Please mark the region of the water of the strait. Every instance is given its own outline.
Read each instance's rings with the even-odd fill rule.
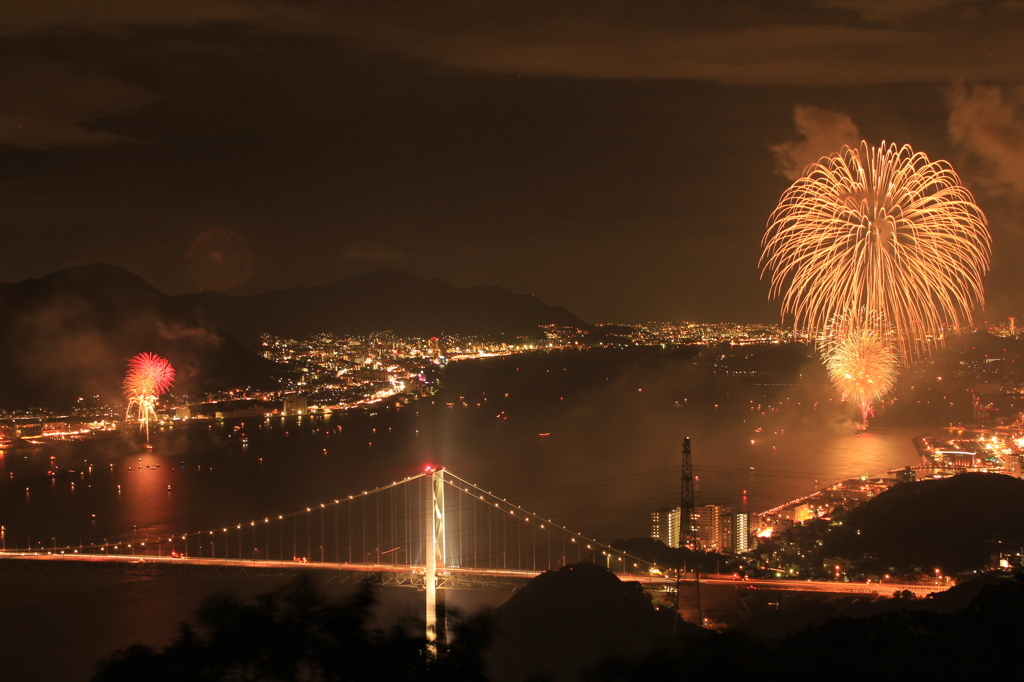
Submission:
[[[402,406],[317,417],[178,424],[154,430],[151,451],[137,437],[61,444],[5,452],[0,463],[0,519],[7,547],[49,547],[148,538],[201,531],[287,513],[395,481],[435,463],[531,511],[602,541],[648,535],[651,510],[677,504],[682,437],[691,437],[699,503],[730,503],[754,512],[807,493],[819,484],[918,463],[910,438],[956,416],[944,403],[927,412],[931,423],[880,427],[857,436],[849,406],[837,404],[830,389],[793,380],[786,385],[766,386],[711,374],[705,357],[648,349],[540,354],[460,362],[444,370],[440,393]],[[209,586],[205,580],[89,578],[79,591],[74,584],[44,585],[20,573],[6,578],[1,608],[30,610],[32,619],[72,623],[109,635],[93,644],[74,640],[97,658],[107,655],[110,643],[165,638]]]

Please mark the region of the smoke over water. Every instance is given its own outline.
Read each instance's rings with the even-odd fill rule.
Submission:
[[[815,484],[917,463],[910,438],[921,431],[879,429],[867,436],[856,436],[858,408],[839,401],[818,359],[809,357],[804,347],[792,347],[765,358],[739,356],[726,363],[710,349],[608,351],[515,357],[454,365],[446,374],[446,387],[431,406],[419,407],[420,433],[414,445],[423,461],[436,461],[528,509],[582,530],[624,537],[648,535],[650,511],[678,503],[681,443],[686,435],[692,438],[694,470],[700,477],[697,493],[700,503],[731,503],[754,512],[811,491]],[[784,375],[757,380],[749,373],[766,364],[785,363]]]
[[[79,396],[100,395],[105,401],[118,401],[125,362],[139,352],[154,349],[169,356],[179,370],[179,387],[195,386],[202,355],[207,354],[219,344],[218,336],[205,329],[178,324],[169,324],[158,314],[134,316],[114,324],[99,311],[77,300],[57,300],[51,305],[22,312],[9,328],[7,351],[3,360],[14,365],[7,376],[16,380],[19,391],[5,391],[7,402],[20,401],[20,406],[25,406],[24,400],[50,402],[54,399],[67,401]]]
[[[0,404],[16,408],[30,405],[63,407],[80,397],[100,396],[101,401],[114,405],[121,401],[120,388],[125,362],[142,352],[152,352],[168,359],[177,368],[176,394],[243,385],[266,385],[274,368],[236,341],[184,314],[170,299],[134,275],[110,266],[93,265],[61,271],[40,280],[29,280],[13,286],[0,304],[0,370],[6,381],[0,384]]]

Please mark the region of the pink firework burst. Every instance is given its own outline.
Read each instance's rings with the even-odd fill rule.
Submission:
[[[158,396],[166,392],[173,383],[175,376],[175,370],[168,360],[153,353],[146,352],[137,355],[129,362],[128,371],[123,383],[123,388],[126,396]]]

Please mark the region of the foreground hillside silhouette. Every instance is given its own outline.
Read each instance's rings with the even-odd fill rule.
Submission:
[[[926,480],[893,487],[850,512],[846,521],[827,536],[825,550],[828,555],[842,556],[872,564],[876,573],[905,573],[917,568],[930,573],[937,567],[945,576],[964,571],[980,570],[1002,551],[1019,552],[1024,545],[1024,481],[1007,475],[983,473],[966,473],[944,479]]]
[[[222,595],[207,598],[196,613],[197,626],[182,624],[180,636],[160,651],[138,644],[101,662],[93,682],[216,680],[401,680],[502,681],[506,680],[601,681],[716,679],[813,679],[827,671],[831,680],[896,679],[1015,679],[1020,665],[1016,647],[1024,632],[1024,580],[1018,575],[995,576],[975,592],[967,606],[949,614],[927,610],[924,600],[891,600],[888,612],[864,618],[837,618],[779,639],[740,632],[716,633],[673,621],[673,615],[653,608],[636,585],[623,583],[599,566],[576,564],[538,577],[494,614],[482,613],[455,620],[449,647],[435,660],[428,655],[420,624],[402,622],[386,630],[371,627],[373,589],[363,586],[351,597],[337,601],[326,598],[313,582],[304,579],[246,602]]]

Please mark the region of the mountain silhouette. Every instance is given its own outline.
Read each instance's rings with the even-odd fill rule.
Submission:
[[[250,351],[229,334],[198,322],[167,296],[136,275],[114,266],[94,264],[62,270],[41,278],[0,286],[0,376],[0,405],[10,407],[66,405],[77,398],[98,395],[106,402],[118,402],[127,361],[136,354],[149,351],[169,359],[177,373],[173,391],[178,394],[237,386],[273,386],[274,365]]]
[[[251,347],[258,347],[260,334],[264,332],[288,338],[306,338],[319,332],[358,335],[387,330],[403,336],[431,337],[445,334],[474,335],[513,339],[517,337],[544,338],[540,325],[555,324],[587,329],[592,327],[564,308],[550,305],[531,295],[517,294],[495,286],[456,287],[439,279],[424,279],[402,271],[390,270],[354,276],[319,286],[295,287],[252,296],[232,296],[217,292],[204,292],[176,297],[176,301],[200,320],[228,331]]]
[[[152,352],[167,358],[177,370],[173,393],[179,394],[248,386],[271,389],[275,384],[276,366],[256,354],[262,332],[289,338],[306,338],[321,332],[359,335],[388,330],[401,335],[428,337],[446,334],[483,335],[495,338],[543,337],[539,324],[559,324],[589,330],[593,328],[564,308],[548,305],[536,298],[491,286],[457,288],[438,279],[423,279],[404,272],[386,271],[361,275],[314,287],[295,287],[253,296],[230,296],[216,291],[169,297],[135,274],[114,266],[94,264],[62,270],[37,279],[0,284],[0,401],[0,407],[64,406],[80,397],[99,396],[106,402],[118,403],[127,362],[137,353]]]

